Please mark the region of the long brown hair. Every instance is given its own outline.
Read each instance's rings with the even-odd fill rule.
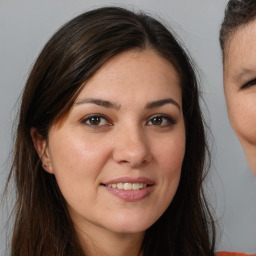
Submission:
[[[206,256],[214,255],[214,224],[203,192],[202,183],[205,176],[204,171],[206,150],[205,131],[199,104],[198,84],[193,65],[188,56],[169,30],[158,21],[143,13],[136,14],[130,11],[116,7],[106,7],[83,13],[66,24],[49,40],[36,61],[24,89],[20,111],[16,137],[14,157],[9,179],[14,178],[16,189],[15,220],[12,239],[12,256],[45,256],[84,255],[75,233],[71,219],[67,210],[65,201],[59,189],[54,176],[44,171],[41,165],[40,159],[34,148],[30,133],[31,127],[35,127],[43,137],[47,139],[49,128],[69,111],[84,83],[105,63],[114,56],[122,52],[132,49],[153,49],[164,58],[171,62],[179,74],[181,82],[183,111],[186,131],[186,149],[183,163],[180,183],[174,199],[160,219],[147,230],[142,246],[142,250],[145,256],[174,255],[183,255]]]

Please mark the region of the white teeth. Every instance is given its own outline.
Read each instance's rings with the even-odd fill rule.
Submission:
[[[124,183],[124,190],[132,190],[133,186],[131,183]]]
[[[139,190],[140,188],[140,184],[138,183],[133,183],[132,185],[132,189],[135,190]]]
[[[109,184],[107,185],[108,187],[115,188],[123,190],[139,190],[147,187],[147,184],[145,183],[119,183],[115,184]]]
[[[117,186],[118,189],[124,189],[124,184],[122,183],[118,183]]]

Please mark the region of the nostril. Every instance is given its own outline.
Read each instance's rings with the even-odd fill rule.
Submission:
[[[121,160],[120,163],[127,164],[125,163],[130,163],[126,160]]]
[[[119,137],[115,139],[112,155],[114,161],[120,164],[128,164],[133,167],[135,167],[146,164],[147,163],[152,159],[152,156],[147,142],[145,138],[143,140],[143,135],[140,134],[135,132],[136,133],[133,133],[132,137],[127,135],[127,136],[123,135],[121,138]]]

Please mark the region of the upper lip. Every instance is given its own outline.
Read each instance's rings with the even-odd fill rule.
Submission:
[[[153,185],[154,183],[154,181],[148,178],[144,177],[136,177],[138,178],[130,177],[122,177],[118,178],[101,183],[106,185],[110,184],[123,183],[145,183],[149,185]]]

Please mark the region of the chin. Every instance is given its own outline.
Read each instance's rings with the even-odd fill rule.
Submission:
[[[251,157],[247,156],[247,159],[251,170],[254,175],[256,176],[256,154],[255,157]]]
[[[135,233],[133,234],[145,232],[149,227],[153,225],[156,220],[155,221],[151,220],[148,220],[148,221],[142,218],[139,219],[141,220],[131,220],[131,218],[128,222],[127,219],[122,221],[123,220],[116,220],[114,224],[111,229],[113,231],[117,233],[124,233],[128,234]]]
[[[247,142],[242,142],[242,144],[244,151],[246,155],[247,160],[251,170],[255,176],[256,174],[256,142],[254,143],[253,143],[246,141]]]

